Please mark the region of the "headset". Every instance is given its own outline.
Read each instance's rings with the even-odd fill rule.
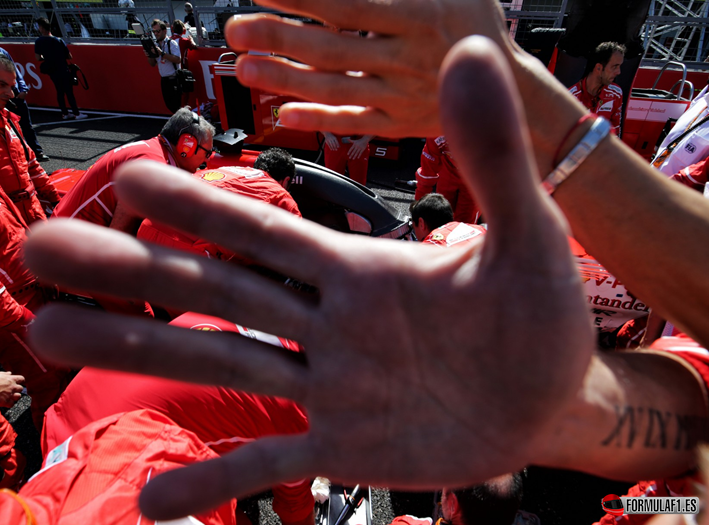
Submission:
[[[199,141],[195,136],[190,133],[182,133],[193,125],[199,126],[199,116],[191,112],[192,119],[191,123],[186,126],[180,131],[180,135],[176,147],[177,153],[183,158],[189,158],[195,155],[199,147]]]

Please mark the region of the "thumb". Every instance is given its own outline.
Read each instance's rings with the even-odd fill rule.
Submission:
[[[486,37],[474,36],[461,40],[448,54],[441,68],[439,95],[443,128],[455,159],[464,178],[473,192],[474,199],[480,204],[492,235],[524,230],[531,217],[550,214],[549,204],[539,188],[539,179],[533,159],[529,135],[520,97],[510,67],[500,48]]]
[[[308,478],[316,465],[312,463],[311,444],[306,434],[261,438],[223,457],[195,464],[185,468],[176,469],[159,476],[147,484],[140,496],[140,508],[147,518],[158,520],[173,520],[189,515],[197,515],[217,507],[235,497],[239,498],[271,487],[281,481],[290,482]]]

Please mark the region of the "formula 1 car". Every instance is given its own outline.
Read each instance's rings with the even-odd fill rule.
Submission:
[[[376,237],[399,239],[410,239],[412,229],[409,219],[371,190],[342,175],[316,164],[295,158],[296,168],[296,175],[290,186],[289,191],[298,205],[303,217],[338,231]],[[231,129],[214,137],[214,147],[217,152],[208,161],[207,168],[218,168],[222,166],[233,166],[252,167],[259,153],[255,151],[243,150],[245,135],[240,129]],[[55,171],[50,178],[62,195],[69,191],[83,174],[83,170],[64,169]]]

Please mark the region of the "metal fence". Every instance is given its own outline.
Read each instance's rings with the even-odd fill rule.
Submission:
[[[653,0],[650,7],[650,11],[643,32],[643,36],[645,51],[644,64],[658,65],[670,60],[680,61],[696,67],[708,67],[703,63],[709,51],[709,35],[707,31],[709,24],[709,2],[702,0]]]
[[[160,0],[95,0],[79,1],[71,0],[27,1],[0,0],[0,40],[31,43],[38,35],[33,22],[37,17],[47,17],[52,24],[53,33],[69,42],[137,43],[131,24],[140,23],[147,31],[155,18],[170,21],[185,18],[184,1]],[[502,3],[512,35],[522,44],[534,27],[562,27],[567,0],[513,0]],[[223,30],[225,21],[234,14],[243,14],[265,10],[252,5],[251,0],[193,0],[196,25],[202,28],[192,32],[201,45],[225,45]]]
[[[169,21],[185,18],[184,0],[0,0],[0,41],[31,42],[39,36],[33,23],[37,17],[46,17],[51,21],[54,34],[61,36],[68,42],[93,42],[138,44],[131,23],[139,23],[147,32],[154,18]],[[653,0],[643,33],[645,51],[644,64],[659,64],[669,60],[678,60],[697,67],[706,67],[703,62],[709,53],[709,0]],[[508,0],[501,2],[512,37],[523,46],[534,28],[563,28],[568,0]],[[200,45],[225,46],[223,32],[224,23],[230,16],[265,10],[252,5],[252,0],[193,0],[195,19],[200,30],[192,29],[196,40]]]

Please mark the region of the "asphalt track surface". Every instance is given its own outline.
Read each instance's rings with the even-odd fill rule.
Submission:
[[[156,136],[167,118],[139,115],[127,115],[87,112],[89,119],[64,121],[57,110],[33,108],[31,114],[40,143],[51,160],[42,164],[48,173],[63,168],[86,169],[105,153],[123,144]],[[543,525],[591,524],[603,516],[600,500],[609,493],[623,495],[629,485],[571,472],[537,468],[530,468],[525,475],[522,508],[539,516]],[[376,159],[370,161],[368,186],[397,208],[408,214],[408,207],[413,198],[412,192],[401,191],[395,187],[396,181],[413,179],[417,168],[423,143],[422,139],[407,139],[401,143],[401,157],[398,162]],[[385,489],[374,489],[372,501],[373,525],[388,525],[394,516],[406,514],[422,517],[431,516],[434,495],[392,492]],[[241,502],[256,525],[278,525],[280,522],[271,509],[269,495]],[[316,154],[311,153],[300,156],[313,162]],[[442,429],[441,438],[445,440],[445,433]]]

